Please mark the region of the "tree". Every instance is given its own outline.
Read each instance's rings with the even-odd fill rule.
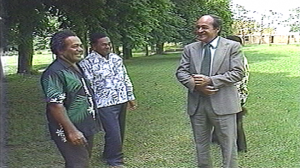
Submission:
[[[232,33],[232,26],[233,20],[232,15],[233,15],[231,10],[230,9],[230,0],[209,0],[207,1],[208,3],[204,6],[204,10],[203,11],[208,14],[213,14],[217,15],[222,18],[223,21],[222,30],[220,33],[221,36],[225,36],[233,34]]]
[[[291,27],[290,32],[299,32],[300,34],[300,7],[299,7],[292,9],[288,19],[285,21],[289,24],[287,25]]]
[[[40,26],[40,23],[43,23],[42,20],[45,19],[44,14],[44,7],[40,0],[25,0],[27,1],[19,0],[4,0],[5,7],[7,10],[7,15],[6,24],[10,28],[10,32],[14,32],[16,36],[14,37],[10,37],[10,39],[16,39],[15,42],[18,46],[18,68],[17,73],[30,73],[32,68],[33,46],[33,38],[34,38],[33,34],[36,28]]]
[[[242,35],[242,38],[244,42],[245,40],[245,36],[253,33],[257,31],[257,25],[250,10],[247,10],[245,7],[238,4],[236,4],[232,6],[232,10],[234,15],[234,20],[232,25],[233,31],[233,33],[238,35]],[[253,13],[255,13],[254,11]]]
[[[7,131],[6,114],[7,113],[5,110],[5,98],[4,77],[3,69],[1,59],[2,55],[3,57],[4,47],[4,29],[5,31],[4,24],[4,15],[3,0],[0,0],[0,125],[0,167],[6,167],[7,165],[7,150],[5,146],[6,144]]]
[[[115,46],[114,48],[118,48],[119,45],[122,45],[123,53],[123,57],[126,59],[132,57],[132,49],[136,47],[142,46],[146,46],[153,38],[150,33],[153,32],[153,29],[161,26],[161,17],[158,11],[163,11],[164,7],[166,7],[165,10],[168,11],[169,0],[156,0],[152,1],[144,0],[111,0],[106,2],[105,7],[106,16],[102,23],[106,31],[110,36]],[[164,15],[163,13],[160,14]]]
[[[172,0],[172,2],[174,2],[176,10],[176,14],[181,17],[184,23],[181,25],[178,31],[181,37],[181,41],[185,44],[189,43],[195,40],[195,23],[199,18],[201,15],[210,14],[218,15],[224,21],[222,27],[221,35],[224,36],[228,35],[232,33],[232,29],[231,25],[233,21],[232,17],[232,13],[230,9],[230,0]]]
[[[154,45],[156,49],[156,54],[163,54],[164,50],[164,43],[169,42],[180,42],[182,38],[181,37],[179,33],[182,24],[184,24],[183,20],[180,16],[176,15],[174,8],[175,5],[170,1],[165,1],[161,0],[161,2],[156,4],[151,4],[152,8],[151,13],[152,17],[156,18],[155,22],[151,26],[152,29],[149,35],[148,39],[148,43],[152,46]]]
[[[262,43],[263,34],[269,34],[269,43],[271,46],[272,40],[272,34],[276,31],[278,23],[279,25],[280,23],[280,19],[282,16],[282,14],[275,11],[269,10],[267,11],[263,11],[265,12],[261,13],[260,30],[260,37],[259,44],[263,44]]]
[[[88,49],[87,44],[87,33],[92,30],[99,29],[103,30],[102,24],[105,16],[105,10],[104,8],[105,4],[105,0],[85,0],[84,2],[80,0],[68,0],[64,1],[50,0],[43,0],[43,4],[45,5],[52,17],[56,17],[59,24],[59,29],[70,29],[76,32],[77,35],[82,39],[86,54]]]
[[[175,5],[175,11],[176,15],[180,17],[182,21],[178,28],[178,32],[180,36],[178,40],[184,44],[187,44],[192,42],[195,41],[195,23],[200,16],[206,14],[204,11],[205,7],[205,4],[208,2],[205,0],[172,0],[172,1]]]
[[[8,11],[7,25],[10,31],[10,39],[16,39],[9,42],[18,45],[19,62],[18,60],[18,73],[30,73],[32,67],[33,45],[33,39],[36,38],[39,45],[37,47],[41,48],[45,47],[46,41],[55,30],[68,28],[76,32],[81,37],[87,51],[87,37],[90,32],[97,31],[102,31],[107,33],[112,39],[115,51],[122,45],[124,58],[130,58],[132,55],[132,49],[139,46],[156,45],[157,53],[162,53],[165,42],[191,42],[194,38],[193,29],[194,23],[199,16],[206,13],[216,14],[222,17],[224,21],[223,35],[231,32],[230,26],[232,22],[229,7],[229,0],[217,0],[213,1],[209,0],[155,0],[151,1],[147,0],[88,0],[84,1],[78,0],[67,0],[63,1],[57,0],[4,0]]]
[[[132,55],[132,49],[137,45],[145,43],[145,34],[149,33],[151,29],[149,25],[153,24],[153,19],[150,14],[149,3],[145,0],[133,0],[129,1],[125,0],[119,0],[119,5],[117,9],[116,10],[116,16],[115,20],[118,25],[118,30],[115,31],[120,35],[121,39],[120,39],[122,46],[123,52],[123,56],[126,60],[133,56]]]
[[[4,51],[4,11],[3,4],[3,0],[0,0],[0,55],[1,57]],[[2,74],[2,69],[1,58],[0,61],[1,68],[0,69]],[[1,76],[2,78],[2,75]]]
[[[296,7],[298,8],[295,8],[291,10],[290,11],[289,18],[286,20],[282,22],[285,22],[285,26],[289,26],[290,28],[290,32],[299,32],[300,35],[300,7]],[[290,42],[290,36],[289,34],[287,44],[291,43]]]

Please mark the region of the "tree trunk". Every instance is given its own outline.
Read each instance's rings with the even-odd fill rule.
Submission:
[[[164,49],[163,51],[164,47],[164,43],[157,43],[156,46],[156,54],[160,55],[163,54],[163,53]]]
[[[244,43],[245,41],[245,34],[244,27],[242,27],[242,39]]]
[[[149,49],[147,43],[145,46],[145,56],[149,56]]]
[[[132,57],[132,49],[127,46],[123,44],[123,57],[124,59],[128,59]]]
[[[263,26],[263,16],[261,19],[261,27],[260,34],[259,45],[262,44],[262,40],[263,36],[262,38],[263,34],[263,29],[264,31]]]
[[[151,53],[150,52],[151,55],[156,52],[155,45],[151,45],[150,47],[150,51]]]
[[[1,59],[3,55],[4,51],[4,35],[7,32],[4,30],[7,30],[6,27],[4,29],[4,14],[6,13],[4,7],[4,1],[2,0],[0,0],[0,167],[7,167],[8,155],[7,153],[8,151],[6,146],[7,142],[7,121],[8,117],[7,116],[6,106],[5,99],[6,101],[6,97],[5,90],[6,92],[4,81],[5,78],[4,73],[4,68],[2,65]]]
[[[122,54],[121,53],[120,48],[119,50],[119,46],[115,46],[115,53],[118,55]]]
[[[269,37],[269,46],[272,46],[272,36],[270,32]]]
[[[31,72],[32,68],[33,50],[33,29],[29,22],[24,22],[20,24],[19,29],[19,38],[18,55],[19,53],[18,62],[18,68],[17,73],[21,73],[28,74]]]
[[[114,45],[116,44],[112,42],[112,47],[113,53],[117,53],[115,54],[120,55],[121,53],[121,52],[118,45]]]
[[[261,32],[259,39],[259,45],[261,45],[262,44],[263,36]]]
[[[1,107],[2,107],[2,103],[5,103],[1,101],[3,100],[2,98],[3,88],[1,87],[4,80],[4,67],[2,66],[1,57],[3,56],[4,52],[4,33],[5,35],[4,30],[5,30],[4,25],[4,10],[3,6],[4,2],[3,0],[0,0],[0,94],[1,102],[0,100]],[[2,159],[5,157],[0,157],[0,167],[4,166],[3,163],[4,163]],[[2,144],[2,138],[0,141],[0,150],[2,149],[2,145],[5,143]],[[1,129],[0,132],[2,132],[3,131],[1,126],[0,125]],[[1,155],[5,153],[0,152]],[[1,108],[0,110],[0,114],[2,109],[2,108]],[[1,114],[0,116],[2,116]]]

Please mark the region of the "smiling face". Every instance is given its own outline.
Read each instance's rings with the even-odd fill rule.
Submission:
[[[97,52],[104,57],[106,57],[110,52],[111,46],[110,48],[111,42],[109,37],[102,37],[104,38],[99,38],[96,43],[92,45],[92,49]]]
[[[79,62],[82,58],[83,50],[81,46],[82,46],[82,43],[80,39],[76,36],[69,36],[64,40],[65,46],[60,52],[59,50],[59,56],[62,57],[70,62],[70,63],[74,63]]]
[[[198,35],[197,39],[200,41],[207,43],[211,42],[214,38],[218,36],[219,28],[213,26],[214,20],[214,18],[208,15],[204,15],[206,16],[203,16],[197,21],[196,26],[197,30],[196,31],[197,37]]]

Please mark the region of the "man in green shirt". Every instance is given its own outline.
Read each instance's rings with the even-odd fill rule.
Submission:
[[[88,167],[93,143],[93,135],[100,130],[100,121],[96,114],[96,110],[93,99],[92,91],[88,83],[85,79],[81,69],[77,64],[82,58],[83,50],[81,40],[76,35],[76,34],[68,30],[57,32],[51,39],[51,50],[57,57],[42,74],[41,81],[42,88],[46,99],[46,111],[50,134],[55,143],[65,160],[65,168],[84,168]]]

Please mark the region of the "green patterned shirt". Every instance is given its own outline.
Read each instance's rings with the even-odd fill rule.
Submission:
[[[58,58],[46,69],[42,75],[41,79],[41,83],[43,91],[45,95],[46,100],[46,104],[53,103],[63,104],[66,110],[66,112],[71,121],[77,128],[80,131],[86,136],[92,135],[98,131],[100,127],[98,116],[96,116],[96,109],[92,95],[92,91],[88,83],[83,76],[82,72],[78,72],[75,68],[68,63],[63,60]],[[51,136],[60,136],[64,142],[66,141],[63,129],[60,124],[56,122],[47,109],[47,117],[49,124],[49,128]]]

